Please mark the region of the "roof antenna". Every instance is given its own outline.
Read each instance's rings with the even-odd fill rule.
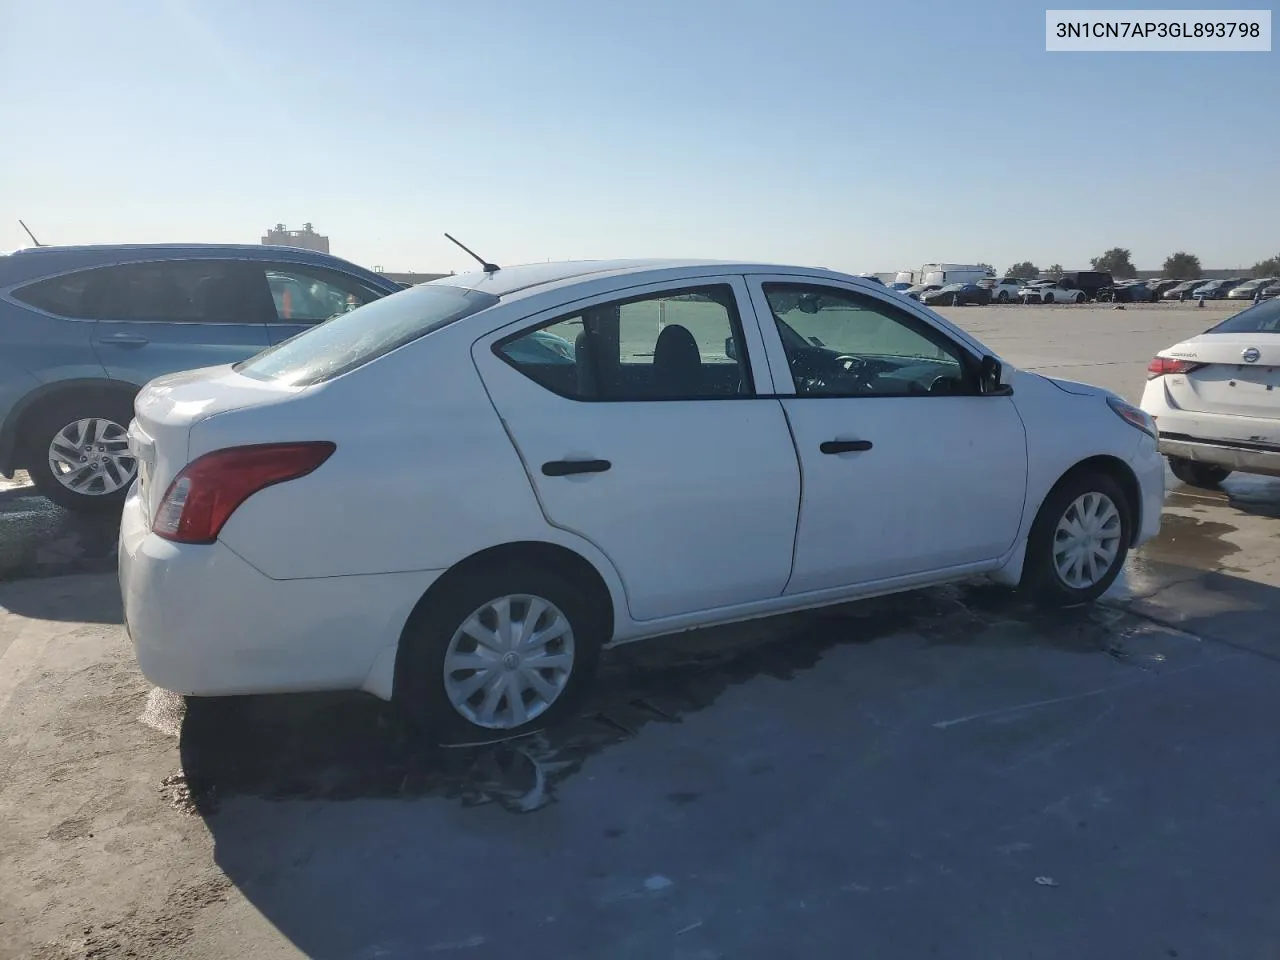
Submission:
[[[38,247],[43,246],[20,218],[19,223],[35,245]]]
[[[480,263],[485,273],[494,273],[499,271],[500,267],[486,261],[455,238],[446,232],[444,235],[451,241]]]

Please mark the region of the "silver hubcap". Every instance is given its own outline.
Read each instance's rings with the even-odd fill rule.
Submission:
[[[488,729],[513,729],[539,717],[557,700],[570,680],[574,659],[574,637],[568,619],[553,603],[532,595],[508,595],[483,605],[469,616],[451,638],[444,659],[444,688],[451,704],[468,722]]]
[[[1055,533],[1053,547],[1053,559],[1058,575],[1067,586],[1077,589],[1087,588],[1099,582],[1112,568],[1119,553],[1122,528],[1119,510],[1110,498],[1099,492],[1090,492],[1082,495],[1072,502],[1058,523]]]
[[[69,423],[56,434],[48,449],[49,469],[65,488],[81,495],[96,496],[111,494],[132,481],[136,468],[136,461],[129,450],[126,428],[108,419],[88,418]]]

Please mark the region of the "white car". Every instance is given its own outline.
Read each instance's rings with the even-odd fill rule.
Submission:
[[[360,307],[240,363],[162,377],[142,388],[129,434],[140,472],[123,510],[118,561],[126,622],[142,671],[154,684],[191,696],[358,688],[399,703],[414,720],[450,742],[520,733],[569,710],[606,645],[986,574],[1053,605],[1092,600],[1113,582],[1129,548],[1157,534],[1164,490],[1153,424],[1139,409],[1100,389],[1014,370],[956,325],[875,283],[827,270],[707,261],[624,261],[527,265],[441,278]],[[572,358],[527,343],[548,332],[574,345]]]
[[[1061,303],[1079,303],[1084,301],[1084,292],[1078,289],[1062,286],[1060,282],[1050,281],[1036,281],[1021,288],[1018,293],[1018,297],[1025,303],[1042,303],[1046,304]]]
[[[1161,351],[1150,363],[1141,407],[1157,421],[1161,451],[1168,456],[1171,470],[1180,481],[1196,487],[1215,487],[1234,471],[1280,477],[1280,300],[1268,300],[1240,312],[1201,334]]]
[[[1024,281],[1012,278],[985,278],[977,281],[978,285],[991,291],[993,302],[1006,303],[1017,300],[1024,285]]]

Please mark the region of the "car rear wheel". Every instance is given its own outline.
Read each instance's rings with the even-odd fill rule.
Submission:
[[[1106,473],[1089,470],[1070,475],[1058,484],[1046,499],[1037,516],[1029,536],[1020,589],[1034,599],[1048,606],[1067,606],[1091,601],[1102,595],[1112,584],[1122,568],[1131,538],[1130,506],[1121,487]]]
[[[510,565],[465,573],[413,613],[404,631],[397,663],[395,700],[415,726],[441,744],[472,744],[513,738],[550,725],[574,708],[594,675],[604,637],[604,619],[571,578],[557,571]]]
[[[1046,304],[1052,304],[1054,301],[1054,294],[1045,294],[1042,301]]]
[[[132,403],[124,396],[98,395],[72,398],[58,402],[36,415],[26,433],[28,470],[38,490],[58,505],[77,512],[107,511],[120,508],[136,474],[136,462],[128,447],[127,430],[133,415]]]
[[[1171,471],[1177,479],[1189,486],[1212,489],[1218,487],[1233,471],[1214,464],[1204,463],[1176,457],[1168,457]]]

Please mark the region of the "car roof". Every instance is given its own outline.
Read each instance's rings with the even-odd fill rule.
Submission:
[[[568,285],[581,280],[626,276],[640,284],[649,279],[660,281],[673,274],[708,275],[762,273],[799,274],[868,282],[865,278],[817,267],[707,259],[654,259],[629,259],[566,261],[513,265],[489,274],[478,270],[435,279],[430,284],[455,286],[481,291],[503,299],[511,299],[536,294],[557,286]]]
[[[81,269],[152,259],[203,259],[223,257],[250,260],[279,260],[322,267],[339,267],[370,279],[377,278],[385,285],[392,286],[393,282],[359,265],[332,254],[291,246],[242,243],[146,243],[142,244],[109,244],[53,245],[21,248],[0,258],[0,268],[6,283],[20,280],[24,282],[44,276]]]
[[[268,255],[272,252],[286,251],[291,254],[311,255],[323,258],[333,258],[333,254],[293,246],[244,243],[201,243],[159,243],[46,245],[20,248],[6,255],[13,256],[51,256],[81,253],[110,252],[146,252],[153,251],[179,255],[185,252],[200,254],[212,252],[240,252]]]

